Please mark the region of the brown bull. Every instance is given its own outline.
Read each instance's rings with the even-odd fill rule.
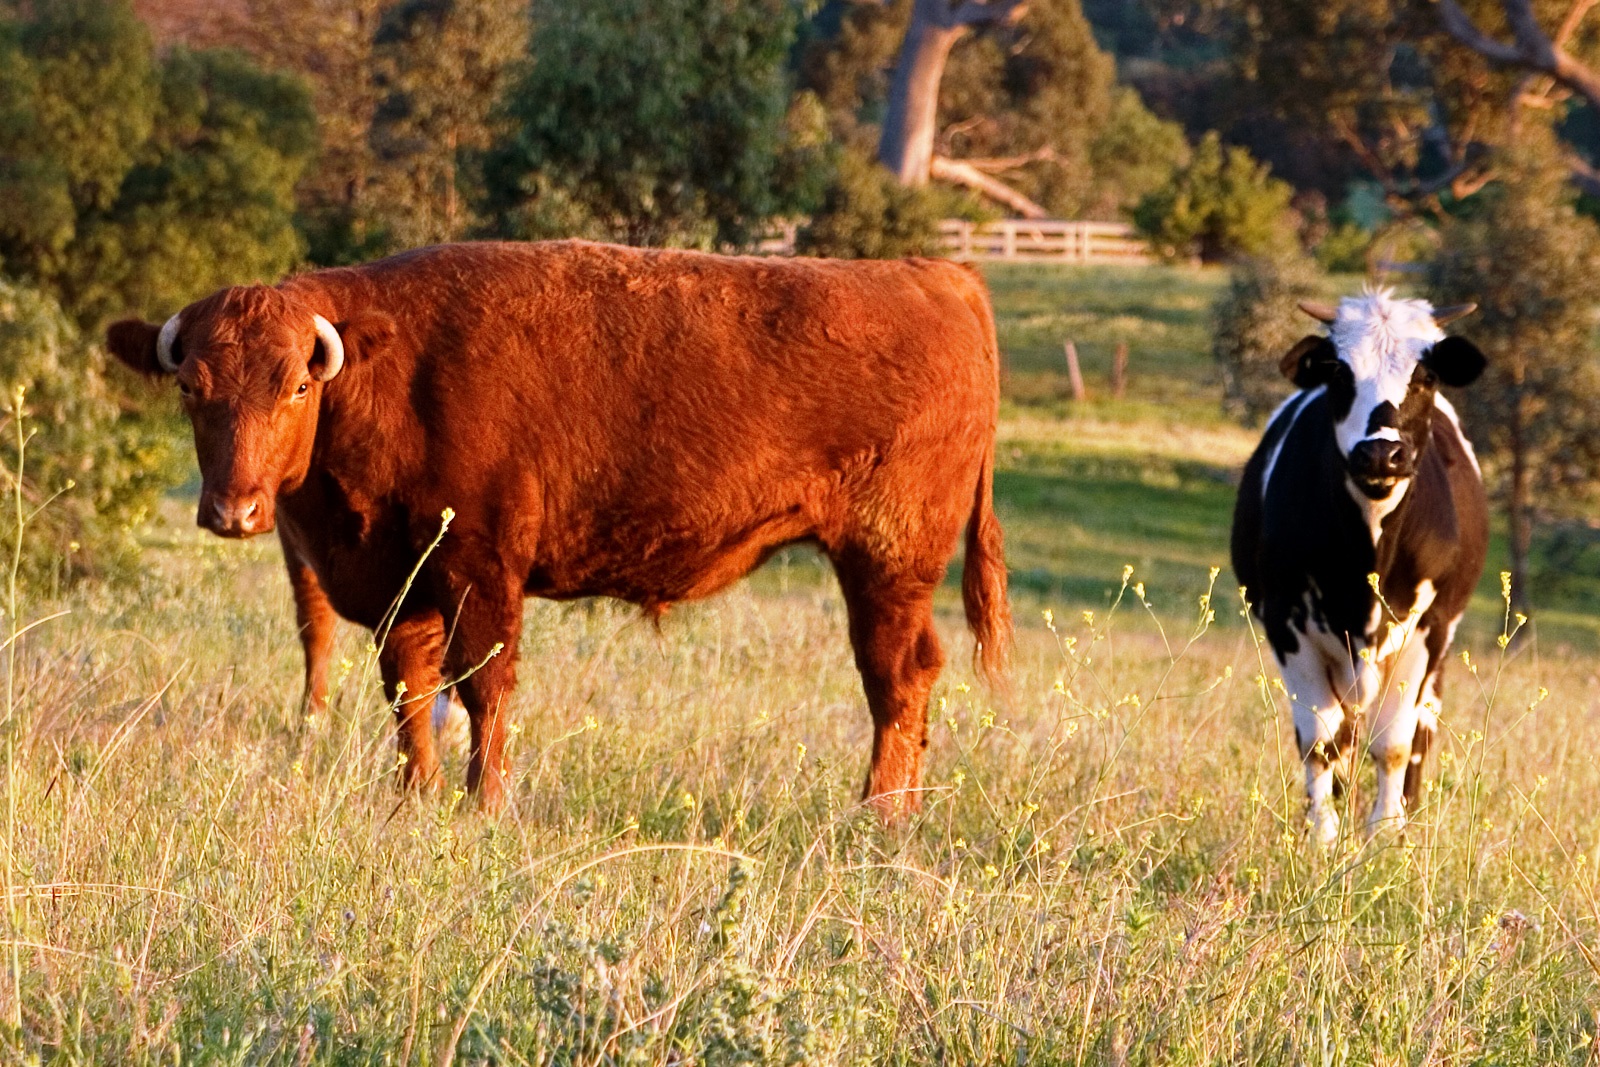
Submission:
[[[439,771],[428,712],[445,678],[458,678],[472,727],[467,784],[489,809],[503,802],[505,712],[513,689],[524,598],[618,597],[653,611],[723,589],[785,544],[815,543],[834,564],[848,608],[849,632],[876,731],[865,792],[885,814],[917,805],[929,691],[944,662],[930,607],[965,522],[964,606],[987,672],[1001,667],[1010,635],[1001,531],[991,505],[998,358],[987,292],[974,272],[943,261],[859,262],[753,259],[559,242],[438,246],[359,267],[310,272],[277,285],[226,288],[185,308],[162,326],[127,319],[109,329],[110,351],[141,373],[174,375],[193,428],[202,480],[198,524],[226,537],[247,537],[278,528],[299,610],[309,701],[324,701],[334,614],[382,631],[381,670],[397,715],[405,785],[431,785]],[[448,508],[455,514],[449,531],[402,594]]]

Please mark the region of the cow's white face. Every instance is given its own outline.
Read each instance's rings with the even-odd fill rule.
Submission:
[[[1337,444],[1351,487],[1365,500],[1398,502],[1430,438],[1437,385],[1464,386],[1477,378],[1486,364],[1483,355],[1469,341],[1446,337],[1427,301],[1395,298],[1389,290],[1378,290],[1343,299],[1330,321],[1330,336],[1305,338],[1283,361],[1283,371],[1303,388],[1325,385]],[[1447,322],[1459,309],[1440,314]]]

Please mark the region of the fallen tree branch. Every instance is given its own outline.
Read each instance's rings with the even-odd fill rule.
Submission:
[[[971,188],[1029,219],[1042,219],[1048,217],[1048,212],[1040,205],[1023,194],[965,161],[952,160],[947,157],[935,155],[930,162],[930,177]]]

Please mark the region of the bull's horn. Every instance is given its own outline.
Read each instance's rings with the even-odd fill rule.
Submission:
[[[1325,303],[1312,301],[1301,301],[1298,305],[1299,309],[1311,317],[1326,324],[1330,324],[1334,322],[1337,316],[1337,308],[1333,305]]]
[[[313,314],[314,322],[317,334],[323,343],[326,353],[326,365],[321,373],[313,375],[320,381],[329,381],[340,372],[344,363],[344,346],[339,334],[331,323],[321,315]]]
[[[1444,308],[1436,309],[1433,314],[1436,324],[1442,327],[1456,320],[1471,314],[1477,310],[1478,304],[1469,302]]]
[[[157,338],[156,354],[159,367],[168,374],[175,374],[178,370],[182,359],[173,359],[173,350],[180,324],[181,311],[169,318],[163,326]]]

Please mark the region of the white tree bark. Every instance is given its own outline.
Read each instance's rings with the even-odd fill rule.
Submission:
[[[1011,23],[1024,14],[1027,0],[969,0],[953,5],[950,0],[915,0],[892,80],[879,151],[879,160],[909,187],[927,184],[934,155],[939,87],[950,50],[959,39],[977,25]]]

